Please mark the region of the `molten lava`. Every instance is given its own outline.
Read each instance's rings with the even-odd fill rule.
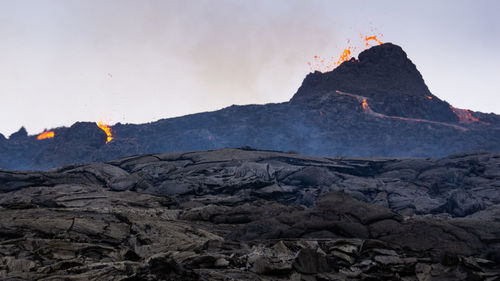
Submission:
[[[367,102],[367,98],[363,98],[362,105],[364,111],[367,112],[370,110],[371,110],[371,109],[368,104]]]
[[[37,136],[37,140],[47,139],[49,138],[53,138],[55,135],[54,131],[47,131],[42,133]]]
[[[477,118],[472,115],[469,110],[465,109],[456,108],[450,105],[450,109],[456,114],[459,119],[459,123],[467,124],[478,123],[476,122],[481,123],[487,125],[491,125],[490,123],[481,121]]]
[[[373,40],[377,42],[380,45],[384,43],[382,42],[379,40],[378,40],[376,35],[374,36],[365,36],[365,46],[368,46],[366,47],[370,46],[369,41],[369,40]]]
[[[360,42],[356,44],[352,44],[351,40],[347,40],[348,47],[343,50],[341,54],[338,58],[331,57],[330,59],[326,59],[321,57],[317,55],[314,56],[314,62],[309,61],[308,64],[311,72],[317,71],[322,72],[327,72],[332,70],[344,62],[352,60],[352,54],[359,49],[362,51],[370,47],[373,41],[379,44],[379,45],[384,43],[378,39],[377,36],[384,36],[381,34],[370,36],[363,36],[361,33],[360,38]]]
[[[102,121],[100,121],[97,123],[99,128],[101,129],[106,133],[107,137],[106,144],[110,142],[113,139],[111,127],[107,125]]]
[[[366,97],[336,90],[338,91],[335,92],[341,95],[345,95],[350,96],[355,98],[360,102],[364,112],[367,114],[377,117],[382,118],[388,118],[398,120],[408,121],[415,122],[421,122],[433,124],[446,126],[463,131],[467,131],[468,129],[463,127],[452,124],[436,121],[421,119],[404,117],[396,116],[392,116],[379,113],[372,110],[368,104],[367,99]]]
[[[349,48],[345,49],[338,60],[335,65],[339,65],[343,62],[348,60],[351,59],[351,47],[347,47]]]

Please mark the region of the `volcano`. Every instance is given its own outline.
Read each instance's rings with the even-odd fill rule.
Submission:
[[[346,61],[330,72],[316,72],[308,74],[299,89],[289,102],[260,105],[234,105],[217,111],[200,113],[160,120],[145,124],[116,124],[104,133],[95,123],[79,122],[68,128],[64,127],[52,129],[53,137],[38,140],[36,136],[28,136],[24,128],[7,138],[0,136],[0,168],[13,169],[47,169],[70,163],[105,161],[135,154],[216,149],[226,147],[240,147],[282,151],[293,151],[303,154],[319,156],[443,157],[455,152],[477,150],[500,152],[500,116],[455,108],[429,91],[422,76],[401,47],[390,43],[385,43],[371,48],[359,54],[358,58]]]
[[[431,93],[417,69],[401,48],[392,44],[383,44],[359,54],[359,58],[346,61],[331,72],[309,74],[291,101],[278,104],[232,106],[218,111],[194,114],[140,125],[79,122],[68,128],[55,128],[31,137],[23,127],[7,139],[0,135],[0,167],[11,169],[51,169],[47,171],[15,171],[0,169],[0,280],[144,280],[326,280],[500,280],[500,153],[477,151],[457,152],[446,157],[420,159],[406,156],[433,157],[466,150],[500,150],[500,116],[455,108]],[[348,155],[381,157],[343,157]],[[319,157],[298,153],[330,156]]]
[[[359,56],[359,60],[353,59],[342,64],[333,71],[324,73],[316,72],[307,76],[302,85],[290,102],[306,104],[324,100],[328,94],[333,94],[337,90],[352,93],[366,97],[370,102],[370,106],[374,111],[391,116],[408,117],[418,119],[455,123],[459,121],[458,117],[452,111],[449,104],[432,95],[416,67],[407,57],[406,53],[399,46],[387,43],[362,52]]]

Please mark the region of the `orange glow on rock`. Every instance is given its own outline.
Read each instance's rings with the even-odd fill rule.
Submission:
[[[450,109],[456,114],[459,119],[459,123],[465,124],[480,123],[481,123],[485,125],[491,125],[490,123],[486,122],[484,122],[473,116],[469,110],[465,109],[456,108],[450,105]]]
[[[366,112],[368,112],[370,109],[371,111],[371,109],[368,104],[367,102],[367,98],[363,98],[362,105],[363,110]]]
[[[442,122],[430,120],[421,119],[404,117],[398,116],[392,116],[379,113],[372,110],[368,104],[366,97],[350,93],[343,92],[336,89],[336,93],[343,95],[350,96],[357,99],[361,103],[364,113],[375,117],[382,118],[388,118],[392,119],[413,122],[419,122],[439,125],[451,127],[455,129],[463,131],[467,131],[468,129],[464,127],[453,124]],[[490,123],[482,122],[481,123],[489,124]]]
[[[53,138],[55,135],[56,134],[52,131],[47,131],[42,133],[37,136],[37,140],[47,139],[49,138]]]
[[[102,121],[99,121],[97,124],[99,128],[103,130],[106,133],[107,137],[106,144],[110,142],[113,139],[111,127],[107,125]]]

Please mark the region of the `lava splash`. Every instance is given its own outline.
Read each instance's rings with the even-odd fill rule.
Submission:
[[[314,62],[309,61],[308,64],[311,72],[317,71],[322,72],[327,72],[332,70],[344,62],[352,59],[354,57],[351,55],[359,50],[363,51],[367,49],[372,46],[372,43],[375,42],[380,45],[384,43],[378,39],[378,36],[383,36],[382,34],[370,36],[363,36],[361,33],[360,37],[361,39],[359,44],[355,44],[351,43],[351,40],[347,40],[348,47],[343,50],[341,54],[338,58],[332,57],[329,59],[323,58],[317,55],[314,56]]]
[[[106,133],[107,137],[106,144],[113,140],[112,130],[111,127],[106,124],[102,121],[99,121],[97,124],[99,128],[103,130]]]

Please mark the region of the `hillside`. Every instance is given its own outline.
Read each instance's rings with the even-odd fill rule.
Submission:
[[[457,152],[479,150],[494,152],[500,151],[500,116],[493,114],[487,114],[455,108],[429,91],[420,73],[400,47],[389,42],[362,52],[358,60],[354,59],[345,62],[332,71],[324,73],[317,72],[309,74],[290,101],[277,104],[231,106],[217,111],[201,113],[166,119],[146,124],[116,124],[111,128],[114,139],[106,144],[106,134],[93,123],[79,122],[68,128],[54,128],[54,138],[37,140],[36,136],[28,136],[24,128],[6,139],[0,135],[0,167],[8,169],[49,169],[65,164],[104,161],[136,154],[213,149],[228,147],[234,148],[247,146],[262,149],[298,152],[302,154],[321,156],[362,156],[407,157],[441,157]]]

